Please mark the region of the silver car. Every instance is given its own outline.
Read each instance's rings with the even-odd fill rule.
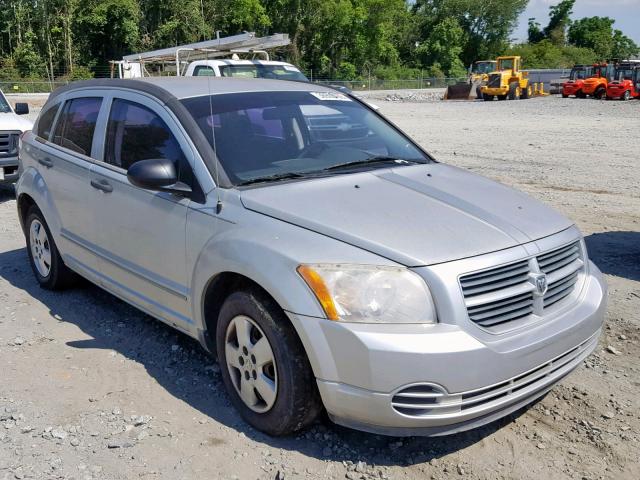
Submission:
[[[367,431],[393,435],[443,435],[470,429],[507,415],[539,398],[581,363],[596,347],[604,319],[606,287],[599,269],[589,261],[582,235],[570,220],[524,194],[474,174],[438,162],[372,108],[353,97],[318,85],[281,81],[193,77],[134,80],[96,80],[76,83],[53,92],[32,131],[21,139],[18,208],[35,277],[43,288],[56,289],[71,285],[79,275],[199,341],[218,360],[229,397],[244,419],[256,428],[273,435],[289,434],[310,424],[324,408],[336,423]]]

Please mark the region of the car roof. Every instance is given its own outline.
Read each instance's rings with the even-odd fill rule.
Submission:
[[[125,88],[153,94],[158,97],[157,91],[158,88],[178,99],[209,95],[235,93],[289,91],[324,91],[336,93],[333,89],[315,84],[303,82],[267,79],[253,79],[204,76],[196,77],[148,77],[132,79],[98,79],[74,82],[64,87],[57,89],[52,96],[56,96],[61,93],[83,89]]]

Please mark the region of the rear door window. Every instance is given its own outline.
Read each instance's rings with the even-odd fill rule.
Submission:
[[[192,185],[193,181],[191,169],[177,139],[163,119],[150,109],[138,103],[115,98],[112,104],[107,127],[107,139],[105,147],[105,162],[125,170],[138,161],[150,159],[168,159],[173,161],[180,181]]]
[[[101,97],[89,97],[85,98],[77,98],[67,101],[64,106],[56,126],[53,139],[54,143],[68,149],[86,156],[91,156],[92,145],[95,128],[102,101]]]

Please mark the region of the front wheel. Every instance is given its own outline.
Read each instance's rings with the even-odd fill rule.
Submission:
[[[38,208],[34,206],[28,211],[25,224],[26,230],[27,249],[31,267],[39,285],[43,288],[51,290],[59,290],[74,285],[79,277],[64,264],[44,217]]]
[[[493,101],[495,96],[484,93],[486,94],[483,94],[483,100],[486,101]]]
[[[599,88],[595,93],[594,97],[599,100],[601,100],[605,98],[606,96],[606,89],[604,88]]]
[[[630,99],[631,95],[630,91],[628,90],[626,90],[622,96],[621,99],[624,101],[628,101]]]
[[[313,373],[301,342],[283,311],[272,299],[258,288],[233,292],[225,301],[220,312],[216,332],[217,351],[223,379],[232,403],[246,421],[257,429],[274,436],[287,435],[304,428],[314,421],[322,408]]]

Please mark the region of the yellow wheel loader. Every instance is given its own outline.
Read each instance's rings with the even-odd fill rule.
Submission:
[[[482,98],[486,101],[491,101],[495,98],[502,100],[511,99],[509,100],[527,99],[533,96],[535,92],[530,83],[528,77],[528,73],[521,71],[521,57],[517,56],[506,56],[497,58],[497,69],[489,74],[487,84],[481,87]]]
[[[447,89],[445,99],[452,100],[472,100],[476,98],[482,98],[480,88],[488,82],[488,75],[496,69],[496,61],[492,60],[487,60],[483,61],[477,61],[470,67],[467,82],[461,82],[455,85],[450,85]]]

